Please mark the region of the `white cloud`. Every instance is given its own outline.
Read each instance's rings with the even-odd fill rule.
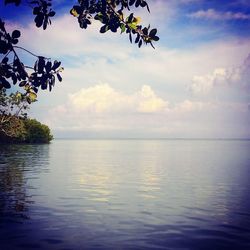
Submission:
[[[86,136],[94,137],[103,133],[107,136],[142,137],[175,137],[218,136],[221,131],[222,124],[227,123],[232,118],[241,117],[249,112],[247,104],[219,103],[199,101],[195,101],[188,99],[175,103],[169,101],[158,96],[150,86],[146,85],[142,86],[139,90],[129,94],[118,90],[107,84],[100,83],[83,89],[69,95],[65,104],[58,105],[51,110],[47,116],[45,121],[57,135],[61,133],[70,136],[76,132],[79,137],[82,133]],[[229,135],[235,127],[232,123],[232,128],[227,128],[221,135]],[[223,110],[223,116],[220,115]]]
[[[176,105],[176,107],[172,110],[175,112],[179,113],[196,112],[202,112],[204,110],[211,110],[217,106],[211,103],[201,102],[188,100],[184,100],[184,101]]]
[[[56,131],[86,131],[91,132],[112,131],[126,131],[140,129],[146,129],[153,130],[161,125],[157,118],[154,122],[154,118],[160,116],[168,111],[168,102],[157,96],[150,86],[146,85],[142,86],[140,90],[134,92],[129,94],[115,89],[106,83],[100,83],[87,88],[83,88],[76,92],[68,95],[67,102],[52,109],[46,118],[46,122]]]
[[[150,86],[146,85],[142,86],[141,90],[133,94],[129,95],[115,90],[110,85],[106,83],[107,84],[98,84],[92,87],[84,88],[75,93],[69,95],[68,99],[68,103],[64,106],[59,106],[59,110],[57,107],[55,112],[61,112],[65,113],[67,110],[71,110],[71,112],[80,113],[85,112],[95,114],[111,113],[120,112],[130,112],[153,113],[161,111],[167,107],[168,103],[156,95]]]
[[[156,95],[150,86],[144,85],[141,90],[136,96],[137,102],[139,99],[137,111],[145,113],[157,112],[162,110],[168,106],[168,102],[167,102],[160,98],[156,96]]]
[[[200,10],[196,12],[194,12],[188,15],[189,17],[194,18],[208,19],[217,20],[250,20],[250,15],[240,12],[230,12],[232,11],[223,12],[217,11],[213,9],[209,9],[207,10]]]
[[[223,68],[216,68],[212,74],[202,75],[195,75],[192,80],[192,85],[191,83],[190,90],[195,94],[205,94],[209,92],[214,86],[220,82],[224,82],[226,79],[226,70]]]
[[[195,94],[206,94],[210,92],[214,87],[219,86],[225,86],[236,87],[237,89],[241,89],[245,92],[249,92],[250,88],[250,55],[249,55],[240,66],[237,66],[229,68],[216,68],[211,74],[201,75],[197,75],[193,76],[192,82],[190,88],[191,92]]]

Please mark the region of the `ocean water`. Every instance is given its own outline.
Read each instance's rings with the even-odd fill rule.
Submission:
[[[55,140],[49,145],[0,145],[0,250],[31,249],[127,249],[250,249],[250,141],[244,140]]]

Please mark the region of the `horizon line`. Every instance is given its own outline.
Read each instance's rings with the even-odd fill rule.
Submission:
[[[201,138],[187,138],[183,137],[169,138],[156,138],[152,137],[148,138],[139,137],[127,137],[129,138],[123,137],[124,138],[116,137],[106,137],[108,138],[102,137],[82,137],[78,138],[74,137],[55,137],[54,140],[250,140],[250,138]]]

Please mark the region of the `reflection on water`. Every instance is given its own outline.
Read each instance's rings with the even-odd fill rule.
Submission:
[[[250,249],[250,194],[249,190],[250,160],[249,149],[250,141],[195,141],[175,140],[101,140],[83,141],[57,140],[49,145],[17,145],[7,146],[1,145],[0,158],[0,249],[144,249]]]
[[[44,146],[26,145],[1,145],[0,160],[0,212],[2,216],[2,219],[12,219],[13,217],[17,217],[28,218],[28,212],[27,214],[28,204],[33,203],[32,199],[26,191],[26,189],[32,188],[28,184],[28,179],[32,178],[29,173],[32,172],[32,175],[41,171],[41,164],[48,160],[48,148],[46,151]],[[37,166],[40,169],[37,172]]]

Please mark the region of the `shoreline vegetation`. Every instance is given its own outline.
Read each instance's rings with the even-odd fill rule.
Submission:
[[[7,144],[18,143],[22,144],[37,143],[51,143],[49,142],[54,139],[49,128],[47,125],[43,124],[38,121],[34,119],[26,118],[25,119],[18,117],[14,116],[10,116],[6,117],[0,116],[0,120],[3,121],[3,119],[8,119],[5,130],[4,132],[2,127],[0,133],[0,144]]]
[[[0,144],[28,143],[49,143],[53,138],[50,131],[49,127],[46,125],[41,123],[35,119],[29,118],[27,112],[30,107],[30,104],[36,101],[36,96],[31,97],[18,91],[14,93],[6,93],[6,89],[0,89]]]

